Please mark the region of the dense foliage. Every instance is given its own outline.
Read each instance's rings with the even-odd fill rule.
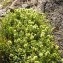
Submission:
[[[60,56],[58,52],[58,46],[56,45],[54,45],[53,38],[52,33],[51,35],[52,31],[50,24],[49,25],[48,21],[44,15],[45,14],[41,14],[33,10],[29,9],[17,9],[15,10],[13,11],[15,12],[11,12],[6,15],[2,20],[2,29],[1,31],[3,32],[1,32],[3,40],[5,41],[5,45],[2,45],[1,43],[0,49],[6,53],[7,54],[9,55],[5,57],[8,58],[5,60],[9,60],[9,62],[7,61],[6,63],[8,62],[9,63],[57,63],[61,60]],[[4,49],[1,49],[2,48]]]

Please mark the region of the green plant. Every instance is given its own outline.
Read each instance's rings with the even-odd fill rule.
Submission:
[[[58,63],[61,59],[61,58],[58,52],[58,46],[54,44],[53,39],[52,32],[52,28],[48,22],[48,21],[45,16],[44,14],[41,14],[33,10],[29,9],[17,9],[15,10],[13,11],[15,12],[11,12],[6,15],[2,20],[2,36],[5,37],[6,41],[7,49],[4,48],[5,51],[9,53],[9,57],[10,63]]]

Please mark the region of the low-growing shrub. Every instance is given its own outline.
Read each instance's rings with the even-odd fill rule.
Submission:
[[[45,16],[44,14],[41,14],[31,9],[18,9],[14,10],[14,12],[11,12],[6,15],[2,20],[2,36],[5,37],[6,41],[7,48],[4,48],[4,49],[8,54],[9,52],[9,58],[8,56],[10,63],[60,63],[58,62],[62,59],[61,58],[58,52],[58,46],[54,44],[53,39],[52,32],[52,28],[48,22],[48,21]]]

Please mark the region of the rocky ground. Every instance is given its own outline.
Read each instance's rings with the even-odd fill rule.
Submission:
[[[53,31],[54,37],[55,35],[55,40],[59,46],[60,48],[61,54],[62,52],[61,56],[63,57],[63,2],[55,3],[50,4],[52,3],[50,2],[46,4],[45,8],[45,12],[49,13],[48,14],[47,18],[48,17],[49,20],[50,18],[51,24],[55,29]]]
[[[55,2],[52,0],[53,1],[49,0],[51,1],[47,0],[31,0],[33,1],[27,0],[16,0],[9,3],[11,3],[11,4],[6,6],[5,8],[1,6],[0,12],[0,16],[4,16],[2,15],[6,14],[7,9],[12,8],[12,9],[17,8],[32,8],[38,10],[39,12],[43,12],[47,14],[47,18],[49,19],[51,24],[54,28],[53,33],[55,37],[55,41],[59,46],[60,47],[59,50],[60,50],[62,54],[61,55],[63,58],[63,1],[61,0],[56,0],[59,2]]]

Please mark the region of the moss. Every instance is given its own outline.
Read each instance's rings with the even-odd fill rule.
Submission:
[[[58,48],[57,45],[54,44],[52,32],[52,28],[45,16],[44,14],[41,14],[31,9],[18,9],[14,10],[14,12],[11,12],[6,15],[2,20],[2,36],[4,36],[6,38],[7,42],[6,41],[7,49],[4,48],[4,50],[5,50],[9,53],[10,63],[57,63],[62,60],[61,59],[61,58],[58,52]]]

